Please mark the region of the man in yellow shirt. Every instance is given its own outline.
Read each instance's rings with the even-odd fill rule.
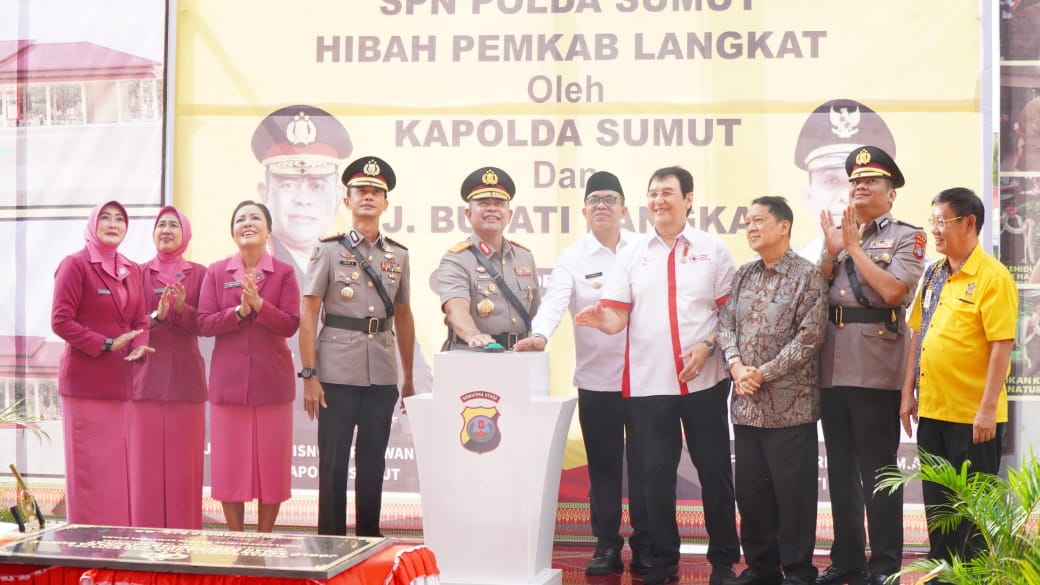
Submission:
[[[911,419],[917,422],[919,449],[948,459],[956,469],[970,459],[972,472],[998,473],[1000,450],[1008,415],[1005,383],[1016,329],[1018,294],[1014,279],[1004,265],[983,250],[978,237],[984,221],[984,203],[968,188],[953,188],[941,192],[932,200],[932,214],[929,220],[937,251],[946,256],[926,270],[908,325],[912,331],[907,371],[902,393],[900,415],[904,429],[911,434]],[[986,545],[966,522],[946,535],[929,521],[931,559],[950,559],[954,553],[963,559],[975,555]],[[922,492],[926,508],[947,503],[946,495],[939,486],[925,481]]]

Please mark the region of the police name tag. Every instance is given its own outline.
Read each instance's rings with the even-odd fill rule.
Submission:
[[[112,295],[112,294],[111,290],[101,288],[103,289],[97,289],[97,294],[100,295]]]
[[[224,287],[225,289],[229,289],[243,286],[241,281],[230,281],[232,282],[228,282],[224,283]]]

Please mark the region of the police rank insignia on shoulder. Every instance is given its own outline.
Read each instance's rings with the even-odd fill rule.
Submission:
[[[336,232],[338,233],[328,235],[322,237],[318,240],[322,242],[327,242],[339,240],[341,238],[346,235],[344,232]]]
[[[466,240],[452,247],[447,250],[451,253],[459,253],[471,247],[473,244],[471,240]]]
[[[918,260],[922,260],[925,256],[926,238],[922,233],[916,233],[915,236],[915,242],[913,252],[914,257]]]
[[[513,240],[508,240],[510,243],[512,245],[529,252],[531,251],[529,248]]]

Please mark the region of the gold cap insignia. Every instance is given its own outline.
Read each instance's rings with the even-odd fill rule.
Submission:
[[[496,173],[492,169],[488,169],[482,176],[482,182],[486,185],[496,185],[499,183],[499,179]]]
[[[364,174],[371,177],[380,176],[381,170],[378,164],[375,160],[370,160],[364,165],[363,170]]]
[[[871,163],[871,156],[869,151],[864,147],[857,155],[855,161],[857,165],[865,165]]]

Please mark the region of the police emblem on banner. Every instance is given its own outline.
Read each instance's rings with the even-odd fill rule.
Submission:
[[[501,442],[501,435],[498,422],[501,415],[494,404],[485,404],[489,401],[495,403],[499,401],[500,397],[491,392],[481,391],[475,391],[464,394],[460,398],[465,405],[461,413],[463,421],[460,437],[460,443],[466,449],[475,453],[482,454],[492,451],[498,447]]]

